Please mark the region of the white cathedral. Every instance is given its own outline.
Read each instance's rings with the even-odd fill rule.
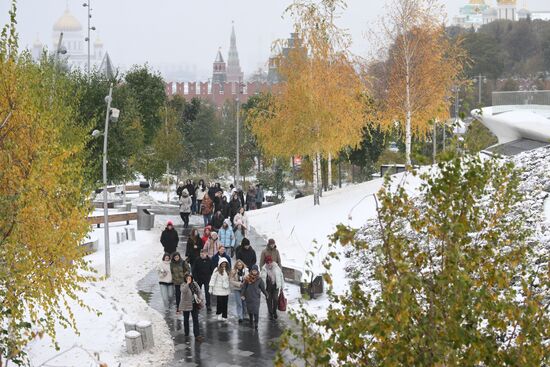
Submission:
[[[527,9],[525,2],[522,7],[518,7],[517,0],[496,0],[496,6],[491,6],[484,0],[469,0],[467,4],[460,8],[459,15],[453,18],[453,25],[460,26],[466,28],[473,28],[477,30],[481,26],[497,20],[504,20],[517,21],[529,18],[533,20],[537,19],[550,20],[550,11],[532,11]]]
[[[67,49],[67,54],[59,56],[66,61],[70,68],[79,68],[83,70],[87,68],[88,57],[86,36],[82,26],[76,17],[72,15],[67,7],[64,13],[54,24],[52,30],[50,51],[57,50],[60,34],[63,31],[62,45]],[[103,43],[97,36],[95,40],[90,46],[90,69],[97,68],[102,69],[105,67],[112,67],[108,53],[103,51]],[[37,38],[33,45],[32,54],[36,60],[40,57],[44,49],[45,45]]]

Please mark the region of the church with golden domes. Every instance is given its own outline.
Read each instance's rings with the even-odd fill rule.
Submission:
[[[88,56],[87,50],[86,31],[78,19],[72,14],[67,6],[64,12],[61,16],[54,24],[52,28],[51,39],[51,46],[47,46],[50,52],[57,49],[60,35],[63,32],[62,44],[66,49],[68,53],[58,56],[66,61],[70,68],[79,68],[85,70],[87,66]],[[104,44],[97,36],[90,46],[90,65],[92,69],[95,67],[100,68],[101,65],[105,58],[109,58],[107,53],[103,50]],[[33,45],[32,53],[35,58],[39,58],[45,46],[38,38]]]
[[[498,20],[505,20],[516,21],[529,18],[538,18],[539,14],[543,16],[545,12],[530,12],[525,6],[519,7],[516,0],[496,0],[496,6],[489,5],[486,0],[469,0],[467,4],[460,8],[459,15],[453,18],[453,25],[460,26],[466,28],[472,28],[477,29],[483,25]]]

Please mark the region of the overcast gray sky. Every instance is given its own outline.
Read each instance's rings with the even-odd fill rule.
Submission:
[[[291,30],[291,19],[282,19],[282,13],[291,0],[92,0],[93,17],[92,22],[115,64],[126,67],[147,62],[155,67],[182,66],[196,69],[198,78],[207,79],[211,72],[211,65],[218,47],[222,47],[223,55],[227,55],[231,25],[231,21],[235,21],[238,49],[243,70],[246,76],[265,63],[270,54],[271,42],[276,39],[286,37]],[[85,28],[86,8],[82,7],[83,0],[18,0],[18,27],[21,47],[31,47],[37,36],[51,48],[52,26],[63,13],[67,4],[72,14],[80,20]],[[339,24],[349,30],[353,38],[353,52],[365,55],[369,47],[368,41],[364,36],[365,32],[383,12],[384,0],[350,0]],[[446,5],[449,20],[467,0],[440,0]],[[531,10],[550,10],[550,0],[530,0],[526,3]],[[10,0],[0,0],[0,20],[5,24]],[[489,0],[488,4],[494,4],[497,0]],[[518,0],[522,6],[525,0]]]

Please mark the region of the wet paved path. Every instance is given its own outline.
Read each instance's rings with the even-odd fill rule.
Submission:
[[[228,322],[218,321],[215,312],[215,296],[212,300],[212,312],[207,312],[205,308],[200,311],[199,321],[201,333],[206,339],[201,343],[195,342],[193,337],[185,337],[183,329],[183,317],[175,315],[175,300],[171,306],[170,310],[165,311],[160,295],[157,275],[154,269],[144,278],[138,282],[138,289],[140,293],[152,307],[164,315],[175,345],[175,351],[174,361],[165,367],[186,366],[225,367],[248,366],[272,366],[276,351],[276,343],[287,324],[288,320],[285,313],[278,313],[279,319],[275,321],[269,320],[265,300],[263,296],[260,311],[259,329],[257,331],[250,327],[247,320],[240,325],[235,315],[235,302],[231,294],[229,301]],[[251,234],[250,239],[259,259],[261,251],[265,246],[265,241],[255,234]],[[183,229],[182,225],[175,225],[180,235],[178,250],[184,256],[187,237],[190,229],[185,231],[185,236],[181,236]],[[200,216],[193,216],[191,223],[198,225]],[[192,323],[190,319],[191,334],[193,336]]]

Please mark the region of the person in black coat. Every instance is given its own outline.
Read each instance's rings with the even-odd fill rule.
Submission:
[[[239,199],[241,203],[241,207],[245,207],[245,199],[243,191],[241,188],[238,188],[237,192]]]
[[[161,243],[164,248],[164,252],[170,254],[176,252],[179,241],[179,237],[177,232],[174,228],[173,223],[170,219],[167,223],[165,230],[162,232],[160,240]]]
[[[257,261],[257,256],[255,250],[250,246],[250,242],[248,238],[243,238],[241,245],[237,248],[236,255],[236,259],[244,262],[248,269],[251,269],[252,265],[255,265]]]
[[[200,253],[203,247],[203,242],[199,234],[198,230],[194,228],[191,232],[188,238],[185,255],[190,265],[192,265],[196,259],[200,257]]]
[[[211,259],[207,256],[207,250],[203,248],[200,253],[200,257],[196,258],[192,266],[192,274],[195,280],[201,288],[204,284],[205,295],[207,310],[211,311],[210,301],[209,284],[212,273],[213,272]]]
[[[232,223],[235,216],[239,211],[241,207],[241,202],[238,196],[238,192],[234,192],[232,196],[231,200],[229,204],[229,216]]]
[[[220,231],[219,230],[222,226],[225,218],[224,217],[220,210],[217,210],[212,219],[212,226],[214,231],[216,232]]]
[[[224,218],[228,218],[229,216],[229,204],[225,195],[222,195],[221,200],[221,211]]]

